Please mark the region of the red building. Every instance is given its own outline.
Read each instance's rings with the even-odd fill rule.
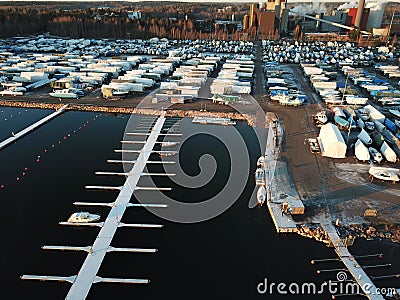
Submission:
[[[348,14],[347,21],[346,25],[350,26],[354,26],[355,21],[357,13],[358,8],[356,7],[354,8],[350,8]],[[370,9],[368,8],[364,8],[364,9],[361,21],[361,26],[360,26],[362,30],[366,30],[368,28],[366,28],[368,20]]]

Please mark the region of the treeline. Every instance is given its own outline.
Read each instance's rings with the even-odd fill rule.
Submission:
[[[58,36],[63,36],[75,38],[87,37],[92,38],[105,38],[126,39],[160,37],[165,37],[171,39],[197,39],[204,32],[200,26],[191,20],[175,20],[154,18],[142,20],[131,20],[128,18],[110,18],[103,20],[96,20],[89,18],[74,16],[55,17],[50,23],[48,30],[50,34]],[[212,26],[209,24],[202,27]]]
[[[214,32],[214,17],[225,19],[230,19],[232,14],[237,13],[246,7],[233,7],[225,12],[219,12],[217,4],[181,4],[174,3],[163,6],[148,5],[136,7],[101,7],[70,10],[70,9],[40,6],[0,6],[0,37],[11,37],[19,35],[25,35],[43,33],[47,32],[52,35],[76,38],[113,38],[117,39],[163,37],[174,39],[179,39],[183,38],[192,39],[198,38],[205,34]],[[139,20],[133,20],[128,17],[128,10],[140,9],[143,17]]]

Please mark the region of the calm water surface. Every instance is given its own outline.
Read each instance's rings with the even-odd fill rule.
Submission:
[[[119,228],[111,246],[120,247],[139,247],[160,249],[157,254],[107,253],[98,275],[104,277],[131,278],[150,278],[150,285],[128,285],[101,283],[93,285],[87,299],[290,299],[330,299],[330,294],[316,295],[259,295],[256,288],[260,281],[293,283],[314,282],[319,284],[328,279],[335,279],[335,274],[316,275],[317,266],[310,265],[310,259],[334,257],[334,252],[320,243],[294,235],[276,235],[269,213],[265,208],[248,209],[248,202],[254,188],[253,174],[255,163],[261,152],[252,129],[244,124],[235,126],[245,139],[252,164],[250,170],[242,170],[250,174],[246,189],[232,207],[216,218],[197,224],[178,224],[160,219],[144,209],[128,209],[123,218],[124,223],[154,223],[166,225],[163,229],[137,229]],[[70,287],[69,283],[25,281],[18,279],[23,274],[71,276],[77,273],[86,256],[83,252],[73,252],[45,251],[40,248],[44,245],[68,245],[84,246],[92,244],[98,232],[99,228],[73,228],[59,226],[58,222],[65,221],[72,212],[80,210],[71,204],[75,201],[113,202],[118,193],[110,191],[86,191],[84,185],[123,185],[124,178],[94,176],[95,171],[122,171],[122,166],[107,164],[107,160],[121,157],[112,151],[119,148],[129,116],[97,114],[90,112],[67,112],[6,148],[0,151],[0,185],[5,185],[0,191],[2,210],[1,224],[0,277],[4,294],[12,294],[14,299],[64,299]],[[168,184],[174,188],[169,196],[182,201],[198,201],[216,193],[223,187],[229,175],[229,154],[223,144],[211,136],[201,134],[190,139],[181,149],[179,161],[187,174],[194,175],[199,172],[198,159],[205,154],[211,154],[218,163],[217,173],[210,184],[199,190],[186,189],[175,185],[167,179],[159,179],[160,185]],[[9,137],[12,131],[16,132],[51,112],[46,110],[22,109],[2,107],[0,115],[0,140]],[[351,250],[356,254],[384,253],[385,262],[391,261],[394,265],[389,269],[368,271],[374,275],[399,273],[400,248],[388,243],[369,242],[359,239]],[[195,130],[199,126],[204,131],[211,130],[214,126],[194,125],[188,120],[183,120],[185,131]],[[106,216],[109,209],[93,207],[89,210]],[[397,282],[385,281],[381,285],[393,286]],[[339,263],[323,267],[342,267]],[[158,171],[155,165],[150,171]],[[135,116],[135,120],[139,121],[141,117]],[[366,264],[374,263],[370,259]],[[358,299],[353,296],[346,299]]]

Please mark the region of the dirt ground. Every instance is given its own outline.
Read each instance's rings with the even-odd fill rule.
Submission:
[[[346,159],[333,159],[310,153],[306,138],[317,137],[320,131],[314,124],[312,116],[322,109],[328,109],[319,99],[317,95],[310,89],[305,79],[300,77],[298,66],[289,66],[296,75],[296,79],[308,96],[309,102],[300,107],[286,107],[272,101],[266,101],[267,110],[277,114],[284,127],[285,133],[282,144],[281,159],[287,162],[292,180],[306,208],[306,212],[304,216],[296,219],[303,222],[317,222],[328,217],[333,221],[337,219],[344,224],[377,223],[393,224],[400,223],[400,193],[398,185],[377,180],[370,182],[368,175],[369,163],[360,163],[349,150]],[[376,218],[364,218],[365,209],[377,209],[377,214]],[[386,165],[393,167],[393,163]]]

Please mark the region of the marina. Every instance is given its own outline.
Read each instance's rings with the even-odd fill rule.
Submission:
[[[134,165],[128,174],[124,185],[120,187],[116,188],[119,192],[118,196],[114,202],[110,204],[110,211],[104,222],[98,223],[86,223],[91,226],[95,225],[101,227],[99,234],[92,246],[86,247],[78,247],[44,246],[43,249],[50,250],[80,250],[87,251],[88,254],[78,274],[79,275],[65,277],[57,276],[46,276],[22,275],[20,279],[27,280],[49,280],[64,281],[73,283],[65,299],[82,299],[86,298],[93,283],[106,282],[133,284],[145,284],[150,282],[150,279],[103,278],[96,275],[107,252],[114,251],[119,251],[121,249],[109,246],[118,227],[153,228],[162,228],[162,225],[146,224],[125,224],[120,221],[127,207],[130,207],[129,202],[133,193],[138,190],[144,190],[163,189],[161,188],[154,188],[138,187],[139,178],[144,175],[159,175],[157,174],[147,174],[143,172],[159,134],[160,134],[165,121],[165,113],[162,113],[153,126],[141,151]],[[121,252],[155,252],[145,249],[142,251],[135,249],[122,248]],[[113,187],[95,186],[88,186],[85,188],[114,189]],[[81,225],[73,220],[62,225]],[[84,206],[87,203],[77,203]],[[162,190],[170,190],[167,187]],[[154,203],[152,207],[157,207]],[[93,217],[93,221],[98,220]],[[88,205],[94,205],[92,202]]]
[[[398,298],[400,269],[400,210],[398,185],[400,173],[396,166],[400,159],[400,66],[398,5],[379,1],[351,3],[301,3],[276,0],[257,3],[163,3],[163,9],[152,3],[67,3],[39,4],[12,2],[0,8],[2,28],[0,42],[0,119],[4,141],[0,143],[0,195],[4,212],[0,228],[5,245],[0,254],[0,262],[6,272],[0,274],[5,293],[17,299],[39,298],[94,299],[128,298],[151,299],[167,298],[220,299],[257,299],[263,296],[276,300],[291,298],[300,300],[338,298],[383,300]],[[271,287],[313,284],[323,289],[318,293],[303,289],[284,295]],[[342,283],[364,288],[361,292],[336,292],[322,288],[328,283]],[[315,271],[315,263],[330,263]]]

